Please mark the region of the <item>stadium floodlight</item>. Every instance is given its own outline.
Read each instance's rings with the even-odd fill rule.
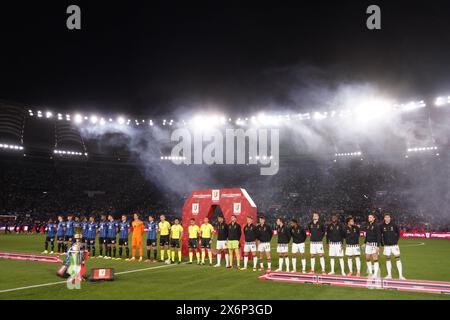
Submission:
[[[83,120],[83,119],[82,115],[78,114],[76,114],[74,118],[75,119],[75,123],[79,123],[78,124],[82,122]]]
[[[122,117],[118,117],[117,120],[118,124],[122,125],[123,124],[125,123],[125,119]]]
[[[95,124],[99,121],[98,120],[97,116],[93,115],[90,117],[90,119],[91,123]]]
[[[43,118],[41,117],[43,116],[41,111],[38,110],[37,115],[39,118]]]
[[[17,150],[22,150],[24,149],[23,146],[17,145],[12,145],[1,143],[0,145],[0,149]]]
[[[411,111],[422,108],[426,107],[426,104],[423,99],[419,101],[411,101],[405,104],[395,104],[394,103],[393,108],[402,112],[406,112]]]
[[[430,151],[434,151],[438,149],[438,147],[436,146],[430,146],[426,147],[420,147],[408,148],[407,151],[408,153],[413,152],[419,152]]]
[[[327,118],[327,112],[315,112],[313,117],[315,121],[316,120],[322,120]]]
[[[52,118],[53,115],[52,112],[48,111],[46,113],[46,118]]]
[[[392,109],[392,104],[387,101],[383,100],[372,100],[365,102],[360,105],[353,110],[356,116],[358,121],[369,121],[374,119],[378,119],[388,114]]]
[[[74,151],[68,150],[60,150],[57,149],[53,150],[53,153],[59,155],[65,155],[78,156],[82,156],[83,154],[83,152]],[[84,154],[86,156],[88,155],[86,151]]]
[[[361,156],[362,154],[362,152],[358,151],[356,152],[339,153],[335,153],[335,157],[350,157]]]
[[[103,118],[101,118],[99,122],[101,126],[102,125],[105,125],[105,119]]]
[[[435,106],[439,107],[442,106],[449,104],[450,104],[450,96],[444,97],[446,96],[439,96],[441,97],[437,97],[435,101]]]

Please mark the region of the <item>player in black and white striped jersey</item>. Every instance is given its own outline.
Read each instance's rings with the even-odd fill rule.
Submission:
[[[276,222],[277,226],[277,233],[278,237],[277,252],[279,256],[279,263],[277,271],[279,272],[283,270],[283,261],[287,262],[286,263],[286,271],[289,272],[289,262],[288,251],[289,244],[291,237],[290,228],[285,223],[284,218],[278,218]]]
[[[355,260],[356,268],[356,276],[360,277],[361,266],[359,238],[360,238],[360,229],[355,224],[353,216],[346,219],[345,235],[346,245],[345,254],[348,260],[348,265],[349,271],[348,276],[353,276],[353,259]]]

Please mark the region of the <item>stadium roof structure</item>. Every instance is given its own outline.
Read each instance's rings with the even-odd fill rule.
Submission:
[[[263,127],[280,129],[280,156],[284,161],[321,158],[336,161],[342,159],[356,159],[379,155],[384,157],[393,155],[406,158],[415,152],[429,152],[438,155],[448,149],[450,132],[448,124],[450,112],[450,97],[440,97],[429,101],[420,100],[402,104],[391,104],[375,103],[355,108],[316,111],[307,113],[273,114],[261,114],[245,117],[230,117],[222,115],[195,115],[188,119],[177,119],[169,117],[150,118],[133,116],[72,113],[60,113],[43,108],[31,107],[22,104],[0,101],[0,144],[8,144],[22,147],[26,156],[55,157],[72,156],[81,160],[120,161],[128,161],[132,155],[130,148],[130,137],[126,130],[116,128],[132,128],[133,132],[166,132],[179,127],[207,126],[214,128],[238,128]],[[167,141],[158,141],[160,156],[170,155],[170,148],[174,145],[167,134]],[[113,126],[115,130],[101,129]],[[390,116],[395,116],[394,122]]]

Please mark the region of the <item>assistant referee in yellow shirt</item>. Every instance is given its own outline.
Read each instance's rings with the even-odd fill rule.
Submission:
[[[188,228],[189,240],[188,239],[189,257],[189,264],[193,264],[193,251],[195,250],[197,262],[197,264],[200,264],[200,254],[198,246],[199,236],[200,232],[200,228],[199,226],[195,224],[195,220],[196,219],[192,218],[190,220],[190,224]]]
[[[201,225],[200,230],[201,242],[202,256],[202,260],[201,264],[204,265],[205,261],[206,249],[208,249],[208,256],[210,265],[212,266],[212,260],[211,243],[212,237],[214,230],[213,226],[209,223],[209,220],[206,216],[204,219],[204,223]]]
[[[178,218],[175,218],[174,223],[171,227],[170,230],[170,245],[172,249],[171,252],[172,259],[172,263],[175,263],[175,251],[179,252],[178,253],[178,264],[180,264],[182,259],[181,250],[181,241],[183,234],[183,228],[180,224]]]
[[[159,243],[160,245],[160,255],[161,261],[164,261],[165,249],[166,246],[167,248],[168,259],[170,260],[169,241],[169,235],[171,224],[167,221],[166,220],[165,215],[161,215],[160,217],[160,221],[158,224],[158,228],[160,235]]]

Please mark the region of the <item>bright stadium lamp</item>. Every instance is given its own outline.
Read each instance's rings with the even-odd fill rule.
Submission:
[[[91,123],[96,124],[98,120],[97,116],[94,115],[90,117],[90,119]]]
[[[75,123],[80,123],[84,120],[83,119],[82,115],[78,114],[76,114],[74,118],[75,119]]]
[[[124,124],[125,123],[125,119],[122,117],[118,117],[117,120],[118,124]]]

